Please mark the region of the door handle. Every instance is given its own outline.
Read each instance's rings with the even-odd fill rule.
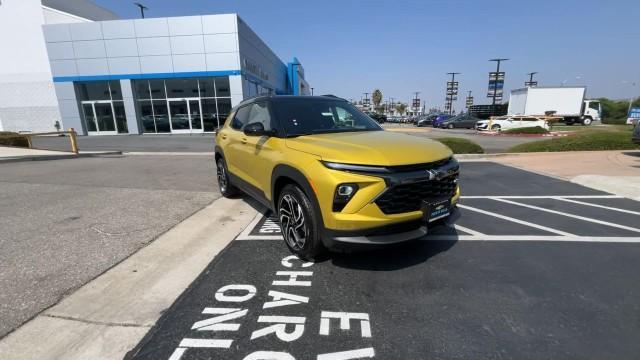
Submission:
[[[221,134],[221,138],[224,140],[228,139],[227,138],[227,135],[225,134]]]
[[[241,140],[242,144],[247,144],[247,138],[242,138]]]

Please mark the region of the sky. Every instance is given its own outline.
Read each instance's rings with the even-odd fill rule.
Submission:
[[[395,101],[409,102],[417,90],[427,107],[443,107],[448,72],[458,72],[460,95],[455,109],[463,108],[466,91],[472,91],[476,104],[487,104],[491,101],[486,97],[488,72],[495,71],[495,63],[489,62],[491,58],[510,58],[500,68],[505,71],[505,102],[510,89],[523,87],[529,72],[539,72],[535,77],[540,86],[587,85],[587,96],[621,99],[640,95],[640,0],[597,1],[593,0],[509,0],[404,0],[385,1],[331,0],[315,1],[245,0],[137,0],[148,6],[146,17],[158,17],[223,13],[237,13],[285,63],[296,56],[304,66],[307,80],[314,89],[314,94],[333,94],[349,99],[361,100],[363,93],[378,88],[383,92],[383,100],[393,97]],[[98,4],[113,11],[123,18],[139,18],[139,9],[129,0],[93,0]]]

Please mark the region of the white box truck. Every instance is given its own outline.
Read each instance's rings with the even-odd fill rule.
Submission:
[[[585,99],[586,87],[526,87],[528,88],[515,89],[511,91],[508,109],[508,115],[524,115],[537,116],[552,115],[561,117],[567,125],[571,125],[575,123],[580,123],[584,125],[589,125],[594,121],[601,121],[601,106],[599,101]]]

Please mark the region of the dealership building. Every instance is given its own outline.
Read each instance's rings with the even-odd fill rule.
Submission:
[[[308,94],[310,89],[306,81],[302,64],[295,58],[285,63],[259,38],[237,14],[218,14],[212,15],[45,24],[42,29],[62,129],[74,128],[79,134],[88,135],[191,133],[211,132],[222,123],[233,107],[245,98],[263,94]],[[42,119],[49,127],[54,125],[49,119]],[[34,131],[26,128],[19,131]],[[12,127],[5,123],[5,129]]]

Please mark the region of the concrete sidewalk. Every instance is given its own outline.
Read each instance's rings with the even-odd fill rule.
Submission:
[[[640,151],[594,151],[572,152],[538,153],[516,154],[490,158],[490,160],[496,162],[543,174],[561,178],[582,185],[640,201]]]
[[[0,162],[36,161],[43,160],[49,160],[66,159],[84,157],[103,155],[117,155],[121,154],[121,151],[82,151],[78,154],[66,151],[48,150],[33,149],[16,147],[0,146]]]
[[[257,210],[241,199],[233,200],[221,198],[179,224],[152,243],[113,268],[87,284],[55,306],[45,311],[0,341],[0,359],[121,359],[141,340],[162,314],[203,270],[219,252],[223,250],[257,214]]]

